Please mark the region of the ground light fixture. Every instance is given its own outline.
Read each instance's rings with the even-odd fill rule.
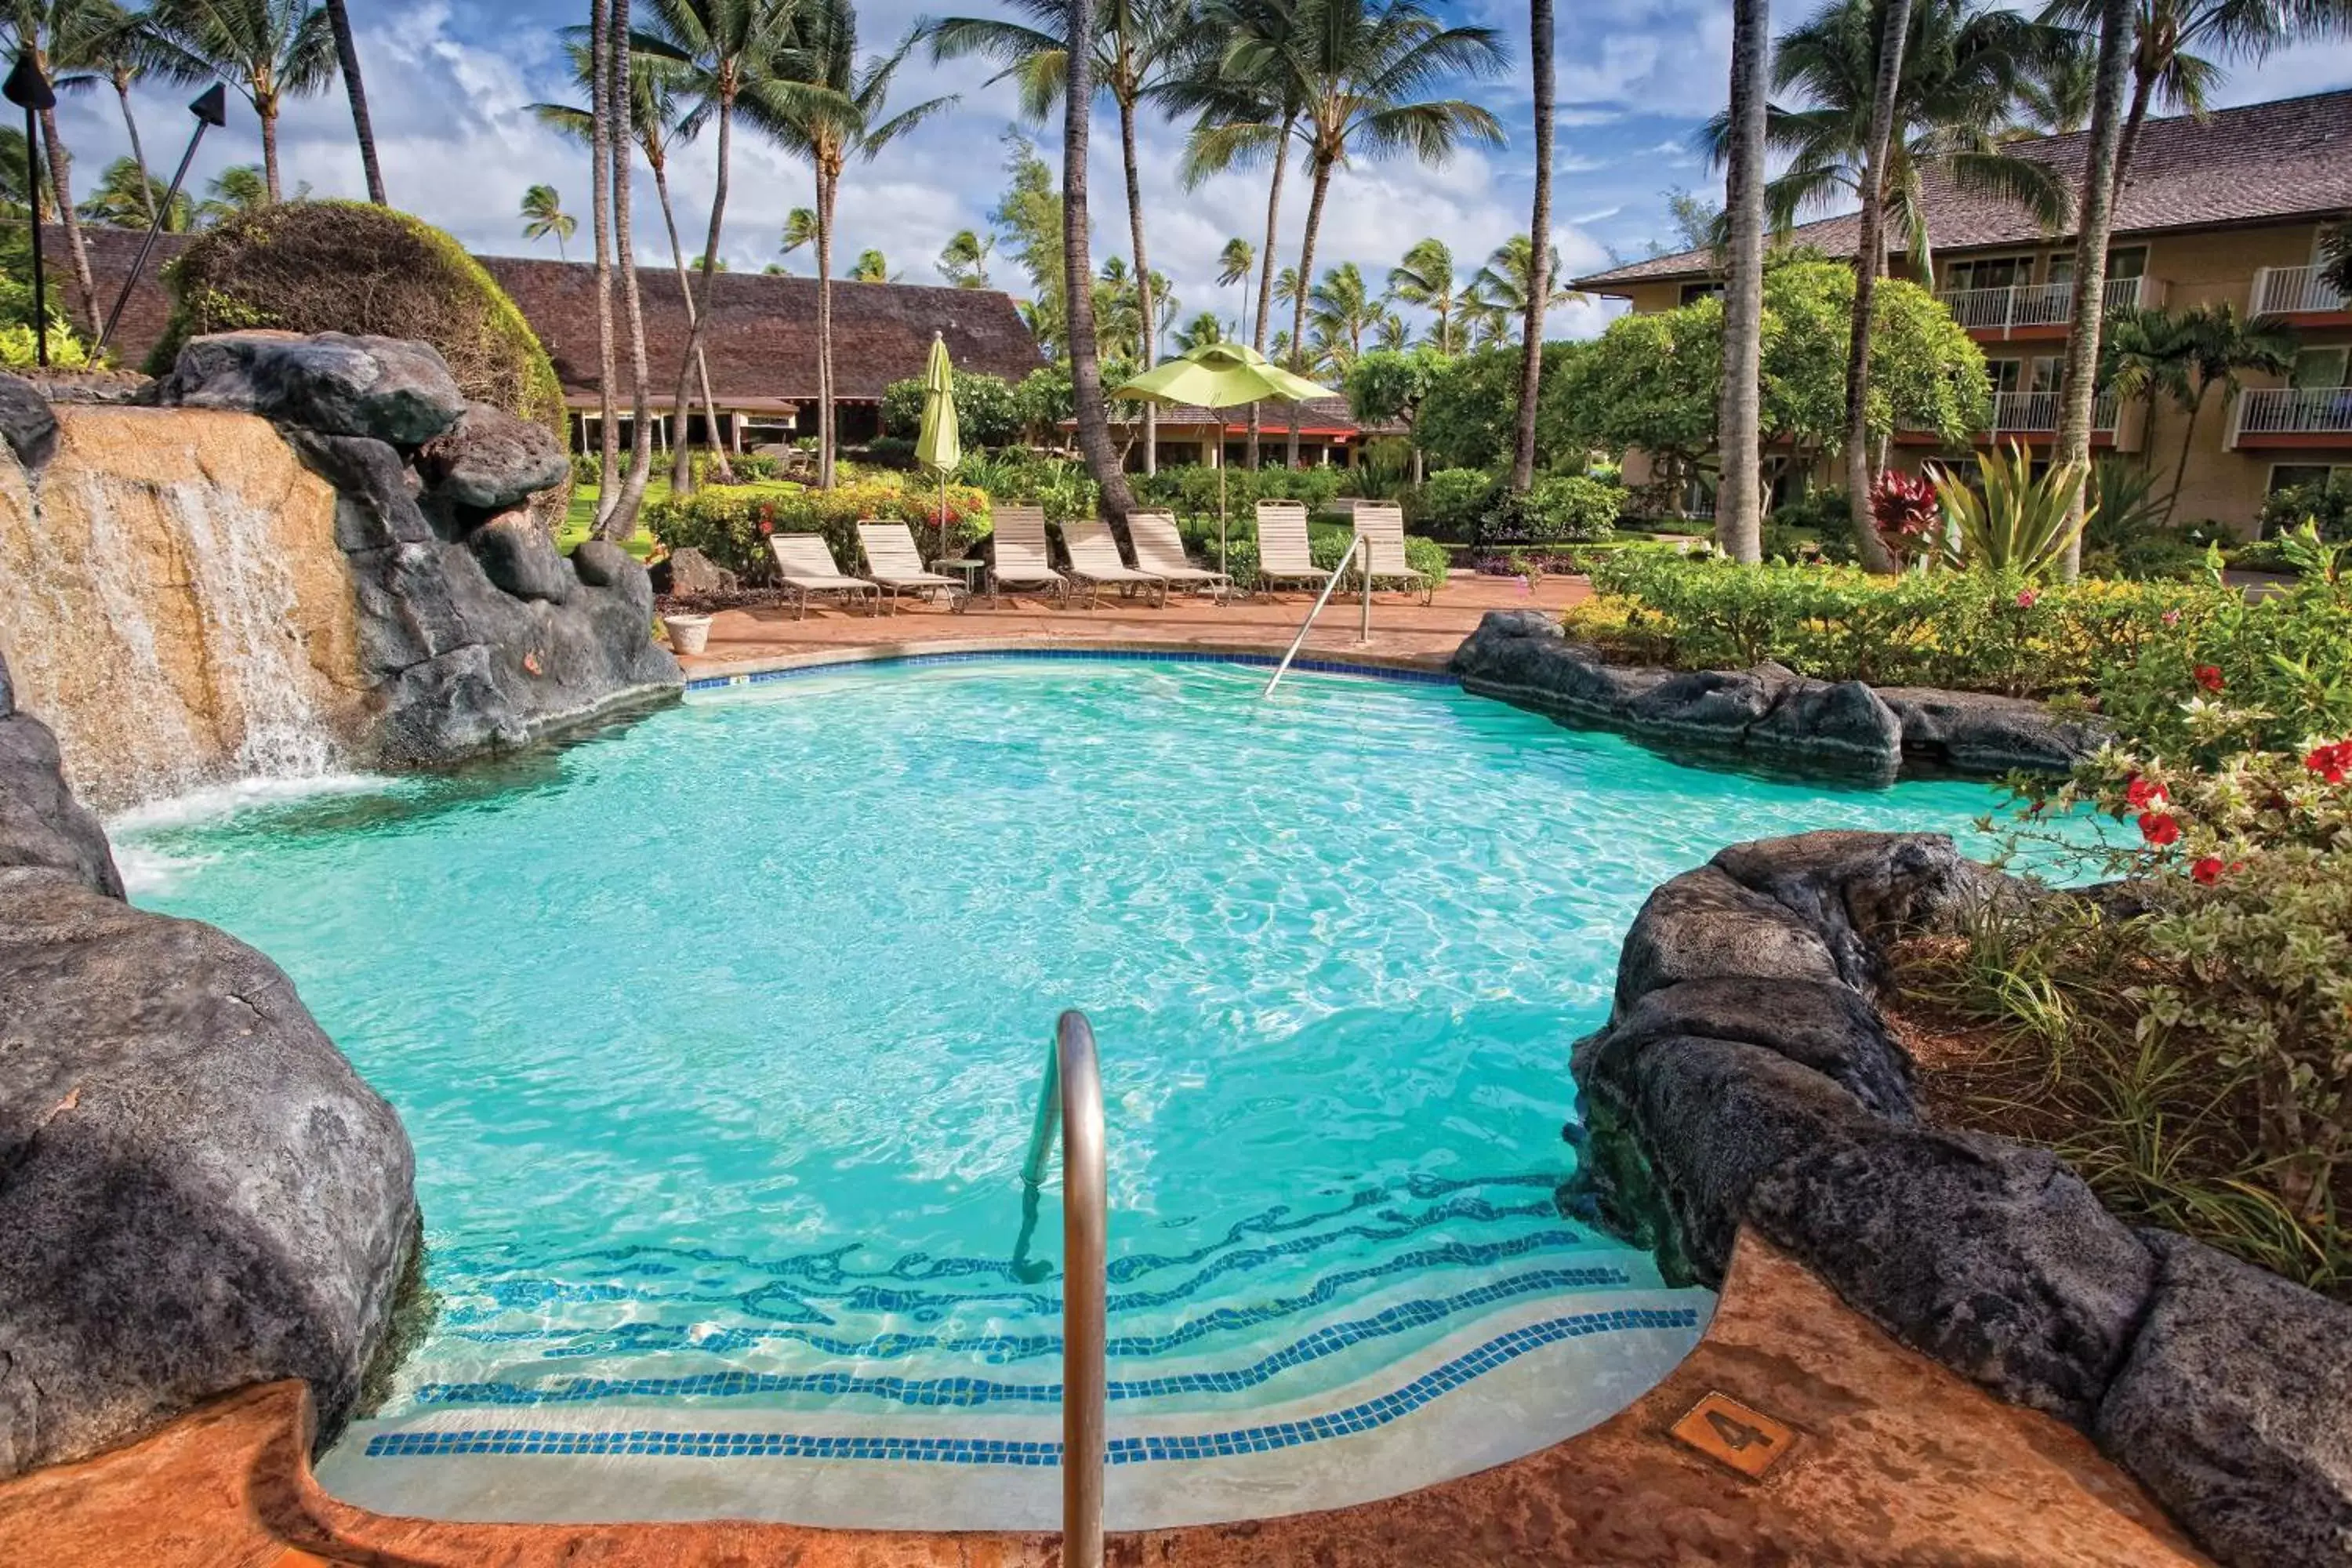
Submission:
[[[31,218],[32,264],[31,322],[36,339],[37,365],[46,368],[49,363],[47,340],[43,241],[39,215],[39,163],[37,116],[55,107],[55,92],[29,47],[21,49],[5,82],[0,84],[0,94],[24,109],[26,153],[26,195]]]
[[[198,122],[167,190],[156,208],[154,217],[94,345],[92,358],[102,353],[144,268],[156,237],[171,212],[205,131],[225,125],[226,115],[226,88],[216,81],[187,106]]]

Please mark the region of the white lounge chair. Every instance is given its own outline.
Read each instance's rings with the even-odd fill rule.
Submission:
[[[942,590],[948,594],[951,608],[959,607],[965,585],[957,578],[925,569],[908,525],[902,522],[862,520],[856,525],[870,579],[881,589],[891,613],[895,614],[898,595],[906,592],[926,596]]]
[[[1369,543],[1371,584],[1376,590],[1385,584],[1400,584],[1423,595],[1424,604],[1433,603],[1437,583],[1408,564],[1401,509],[1395,505],[1358,502],[1353,512],[1355,531]]]
[[[1319,590],[1332,577],[1332,572],[1313,565],[1306,508],[1297,502],[1260,500],[1255,507],[1258,537],[1260,582],[1268,590],[1280,585],[1302,585]]]
[[[994,509],[992,521],[992,560],[989,576],[992,606],[999,603],[1003,590],[1024,586],[1045,589],[1067,605],[1069,580],[1052,568],[1043,509],[1032,506],[1004,506]]]
[[[1228,574],[1191,565],[1173,516],[1163,512],[1139,512],[1129,515],[1128,527],[1137,567],[1161,578],[1171,586],[1209,587],[1222,600],[1232,589]]]
[[[878,591],[874,584],[842,574],[822,536],[810,533],[776,533],[768,537],[783,584],[792,591],[798,618],[804,618],[809,599],[814,595],[835,595],[845,600],[859,596],[867,600],[869,614],[878,605]]]
[[[1063,534],[1071,563],[1070,576],[1088,588],[1087,606],[1091,609],[1097,603],[1102,585],[1116,585],[1124,596],[1131,595],[1138,588],[1152,591],[1154,606],[1164,605],[1168,585],[1165,579],[1153,573],[1129,568],[1121,558],[1117,540],[1105,523],[1096,519],[1074,519],[1063,524]]]

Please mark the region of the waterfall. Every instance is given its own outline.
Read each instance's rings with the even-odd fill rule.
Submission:
[[[333,497],[263,420],[210,411],[61,407],[59,451],[45,473],[30,485],[12,464],[0,472],[0,637],[23,702],[57,730],[68,775],[83,798],[109,811],[242,777],[302,778],[333,771],[359,702],[352,592],[333,539]]]

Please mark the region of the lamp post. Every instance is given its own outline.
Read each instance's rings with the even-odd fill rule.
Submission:
[[[40,220],[39,166],[37,115],[55,107],[55,91],[41,69],[30,46],[20,49],[14,66],[0,89],[0,94],[24,109],[27,169],[26,184],[32,246],[32,325],[36,336],[37,365],[45,368],[50,363],[47,342],[43,240]]]
[[[197,122],[194,132],[125,279],[91,351],[93,359],[102,353],[113,331],[150,255],[153,244],[173,205],[205,131],[225,125],[226,100],[225,87],[217,81],[187,106]]]

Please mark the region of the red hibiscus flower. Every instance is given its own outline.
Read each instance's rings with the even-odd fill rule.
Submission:
[[[2137,820],[2137,825],[2145,839],[2153,846],[2167,847],[2178,841],[2181,836],[2181,827],[2177,818],[2167,813],[2150,811],[2141,815]]]
[[[2352,775],[2352,739],[2317,748],[2304,760],[2306,768],[2330,784],[2342,784]]]
[[[2224,863],[2217,857],[2207,856],[2199,859],[2192,865],[2190,873],[2192,878],[2198,884],[2210,887],[2217,883],[2224,873]]]
[[[2226,683],[2222,673],[2217,666],[2207,664],[2196,666],[2193,675],[2196,684],[2207,691],[2218,693],[2223,690]]]
[[[2126,798],[2128,805],[2135,809],[2143,811],[2167,801],[2168,797],[2164,786],[2134,773],[2126,780]]]
[[[2015,597],[2015,603],[2019,608],[2032,608],[2038,599],[2037,592],[2030,587],[2020,589]]]
[[[771,536],[773,532],[773,524],[772,521],[763,518],[759,524],[759,531],[762,536]]]

